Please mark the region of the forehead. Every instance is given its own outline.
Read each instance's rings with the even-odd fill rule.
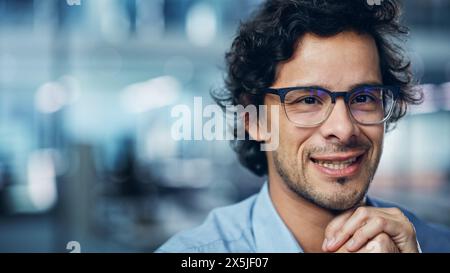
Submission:
[[[372,37],[368,35],[351,32],[344,32],[327,38],[311,34],[304,35],[297,43],[293,56],[288,60],[279,64],[277,71],[277,77],[273,87],[318,85],[333,90],[345,90],[354,85],[369,82],[376,82],[381,83],[381,74],[379,66],[379,59],[377,47]]]

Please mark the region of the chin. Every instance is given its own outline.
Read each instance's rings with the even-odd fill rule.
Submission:
[[[327,200],[321,200],[323,201],[321,206],[334,211],[344,211],[352,208],[358,205],[363,200],[364,196],[364,195],[361,197],[358,196],[356,199],[354,196],[334,196],[330,198]]]
[[[333,183],[335,185],[328,185],[325,187],[317,188],[316,194],[311,194],[311,199],[315,204],[327,209],[337,211],[341,211],[351,209],[359,204],[363,201],[367,191],[368,185],[361,189],[361,184],[356,181],[350,181],[345,179],[341,179],[341,181],[337,181]]]

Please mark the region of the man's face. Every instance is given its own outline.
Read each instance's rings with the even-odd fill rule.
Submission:
[[[288,190],[321,207],[332,210],[344,210],[353,207],[363,199],[376,170],[381,155],[384,133],[384,125],[360,125],[352,120],[342,97],[337,99],[331,114],[321,125],[311,128],[301,128],[290,122],[284,113],[280,114],[279,134],[280,144],[276,151],[268,152],[269,174],[279,176]],[[374,41],[370,36],[357,34],[353,32],[345,32],[335,36],[326,38],[308,34],[302,37],[292,58],[278,66],[277,76],[273,88],[300,86],[319,86],[332,91],[348,91],[358,84],[382,84],[378,52]],[[275,95],[267,95],[264,102],[268,105],[280,105],[280,99]]]

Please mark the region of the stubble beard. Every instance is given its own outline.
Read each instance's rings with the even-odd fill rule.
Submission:
[[[345,184],[349,182],[347,177],[337,178],[335,182],[342,186],[343,190],[342,192],[337,192],[330,196],[329,194],[322,192],[316,187],[312,178],[307,176],[305,170],[300,167],[297,157],[293,160],[289,160],[288,157],[282,155],[283,153],[281,149],[273,152],[273,159],[276,170],[289,190],[296,194],[299,197],[317,206],[335,213],[337,214],[341,212],[352,208],[361,204],[366,195],[377,168],[381,155],[372,162],[363,167],[363,173],[362,177],[366,178],[362,181],[357,183],[364,183],[362,190],[353,190],[350,192],[345,188]],[[306,165],[303,162],[302,166]]]

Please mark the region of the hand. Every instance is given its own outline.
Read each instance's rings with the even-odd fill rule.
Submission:
[[[344,246],[348,251],[353,252],[359,250],[378,235],[384,233],[388,235],[395,244],[399,251],[403,253],[413,252],[418,253],[418,247],[414,227],[398,208],[385,208],[363,207],[358,207],[357,209],[348,211],[340,215],[331,221],[328,225],[325,232],[325,239],[322,247],[324,251],[333,252]]]
[[[340,249],[339,249],[334,253],[399,253],[400,251],[390,237],[385,233],[380,233],[366,244],[355,252],[350,252],[344,244]]]

